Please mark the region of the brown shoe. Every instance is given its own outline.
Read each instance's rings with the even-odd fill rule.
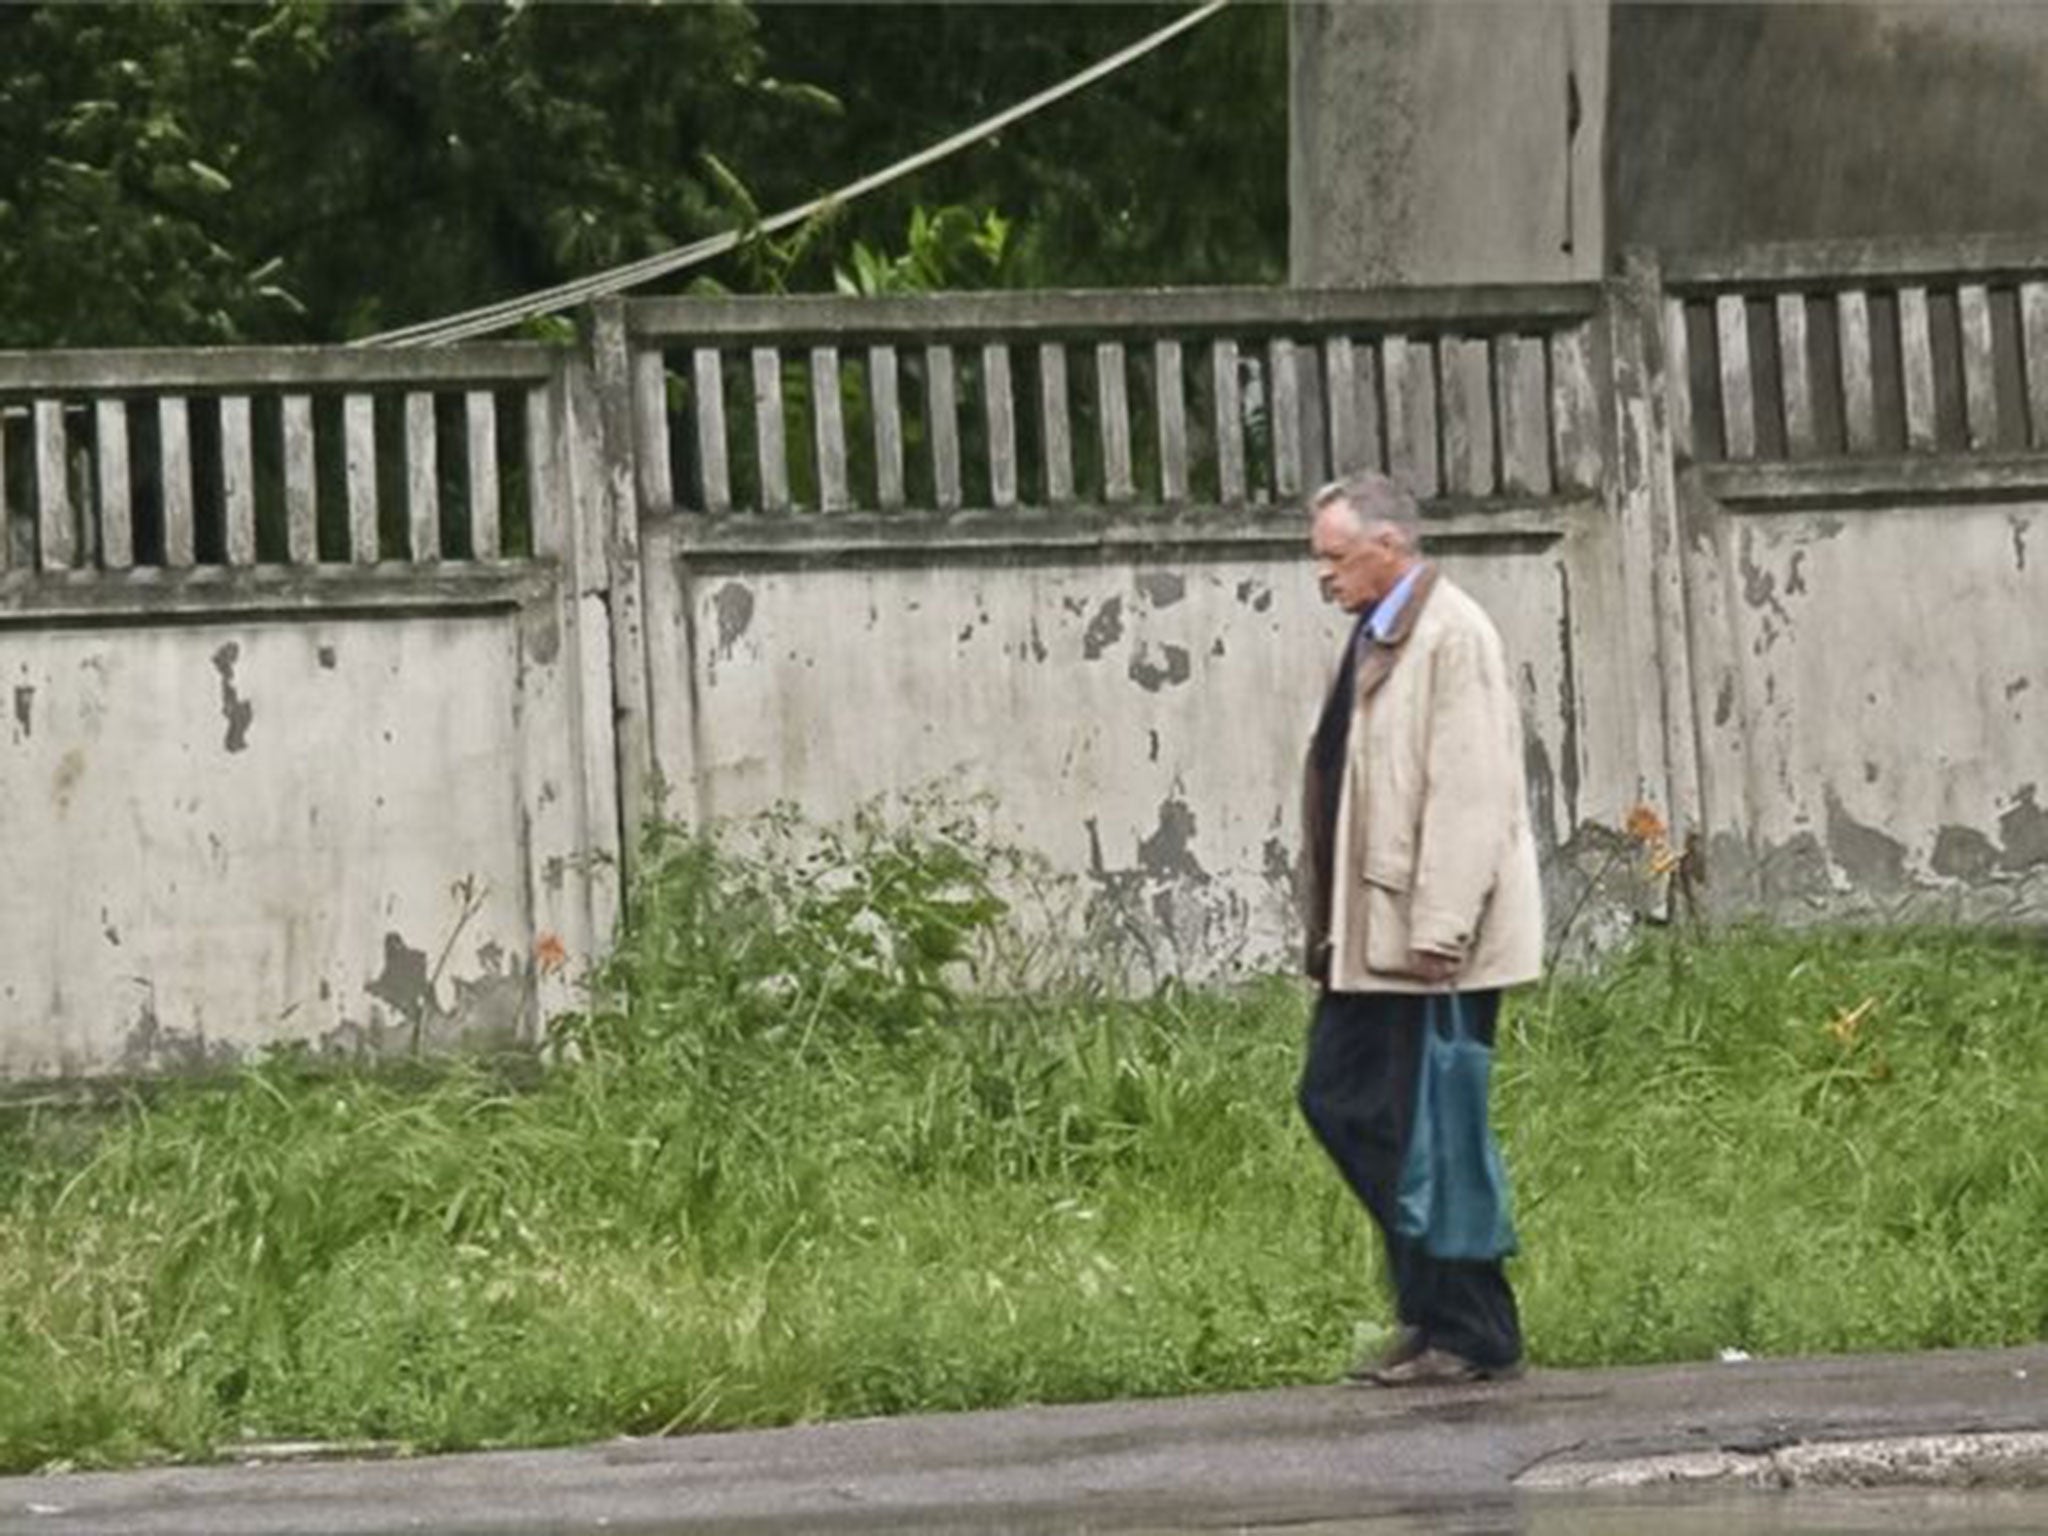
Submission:
[[[1361,1385],[1378,1384],[1382,1372],[1411,1361],[1426,1351],[1426,1340],[1421,1328],[1404,1324],[1397,1327],[1390,1342],[1363,1356],[1346,1371],[1344,1379],[1347,1383]]]
[[[1372,1378],[1377,1384],[1388,1387],[1432,1387],[1518,1379],[1524,1371],[1519,1360],[1495,1367],[1484,1366],[1448,1351],[1435,1348],[1426,1348],[1406,1360],[1386,1367]]]

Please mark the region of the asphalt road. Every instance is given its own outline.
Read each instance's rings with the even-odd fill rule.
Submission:
[[[1983,1494],[1973,1507],[1978,1524],[1943,1525],[1937,1496],[1923,1491],[1855,1503],[1864,1525],[1799,1524],[1835,1494],[1769,1502],[1769,1524],[1731,1522],[1732,1493],[1671,1504],[1646,1528],[1639,1496],[1529,1492],[1530,1481],[1558,1484],[1619,1458],[1728,1453],[1750,1460],[1787,1446],[2048,1430],[2048,1345],[2022,1349],[1532,1374],[1522,1383],[1415,1392],[1335,1387],[864,1421],[549,1450],[401,1459],[218,1465],[0,1479],[0,1533],[115,1536],[385,1536],[389,1533],[726,1532],[1161,1532],[1287,1530],[1291,1535],[1516,1532],[1819,1530],[2048,1530],[2048,1493]],[[2048,1489],[2048,1456],[2012,1480]],[[2011,1511],[2012,1525],[1982,1523],[1993,1507]]]

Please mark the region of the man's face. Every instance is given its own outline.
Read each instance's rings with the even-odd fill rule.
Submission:
[[[1382,598],[1396,585],[1409,563],[1397,532],[1389,524],[1367,522],[1362,529],[1343,501],[1332,501],[1317,509],[1312,524],[1311,545],[1318,582],[1326,601],[1334,602],[1347,612],[1357,613]]]

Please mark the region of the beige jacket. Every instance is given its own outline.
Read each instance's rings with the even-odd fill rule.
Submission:
[[[1413,948],[1457,956],[1463,961],[1449,985],[1460,990],[1500,988],[1535,979],[1541,971],[1543,923],[1535,846],[1528,811],[1520,715],[1498,634],[1485,612],[1464,592],[1427,569],[1387,641],[1373,645],[1358,667],[1358,696],[1348,733],[1332,850],[1311,850],[1307,914],[1312,969],[1317,968],[1318,935],[1327,938],[1328,986],[1350,992],[1420,992],[1432,988],[1405,970]],[[1329,792],[1310,768],[1307,803]],[[1317,890],[1319,852],[1327,870],[1326,896]]]

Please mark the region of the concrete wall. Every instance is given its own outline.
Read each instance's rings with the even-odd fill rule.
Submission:
[[[1606,0],[1447,0],[1362,4],[1323,0],[1290,9],[1290,270],[1293,283],[1318,286],[1556,281],[1599,276],[1605,245],[1601,183],[1608,50]]]
[[[615,314],[584,354],[523,363],[532,551],[504,557],[108,569],[80,551],[103,549],[115,407],[66,392],[130,393],[107,358],[0,359],[0,392],[28,393],[34,500],[0,515],[31,526],[37,566],[0,575],[0,1078],[204,1066],[283,1040],[385,1051],[534,1032],[609,941],[621,882],[621,835],[664,782],[673,814],[718,821],[790,801],[817,822],[930,784],[992,797],[998,830],[1066,882],[1052,917],[1083,961],[1119,964],[1135,985],[1291,964],[1299,759],[1344,628],[1313,590],[1298,497],[1348,453],[1428,477],[1433,552],[1497,619],[1520,689],[1554,938],[1600,939],[1661,904],[1618,829],[1639,800],[1666,816],[1709,910],[1780,918],[1950,913],[2036,920],[2048,909],[2048,633],[2035,621],[2048,597],[2048,246],[1980,241],[1900,253],[1763,250],[1537,293],[1066,296],[917,302],[842,313],[837,301],[648,306],[638,332]],[[839,325],[866,354],[933,368],[947,347],[979,364],[954,415],[988,430],[919,446],[1010,499],[988,508],[896,506],[841,462],[835,507],[689,509],[735,455],[844,450],[843,422],[789,416],[761,382],[830,368]],[[1074,395],[1043,370],[1045,335],[1080,358],[1098,405],[1139,351],[1152,422],[1110,410],[1078,421],[1130,461],[1094,486],[1017,477],[1019,397],[1057,427]],[[1291,441],[1246,379],[1341,426]],[[331,358],[232,359],[286,394]],[[724,418],[706,408],[722,348],[747,367]],[[1194,357],[1208,389],[1175,397],[1172,363]],[[1005,389],[1005,356],[1040,366]],[[434,480],[410,479],[422,526]],[[678,362],[702,394],[667,388]]]
[[[649,578],[682,582],[686,618],[650,634],[691,677],[697,740],[661,744],[665,762],[696,754],[695,812],[710,818],[745,816],[787,799],[816,819],[841,817],[869,798],[928,784],[992,796],[1000,832],[1072,879],[1083,959],[1122,967],[1134,982],[1223,976],[1292,963],[1298,944],[1295,903],[1301,756],[1349,622],[1316,592],[1303,534],[1250,550],[1170,543],[1139,557],[1012,561],[961,552],[910,567],[662,569]],[[1538,810],[1551,863],[1583,811],[1618,821],[1627,801],[1616,756],[1582,730],[1571,627],[1596,611],[1566,576],[1569,539],[1446,541],[1443,564],[1495,614],[1521,684]]]
[[[229,1058],[286,1034],[328,1044],[405,1043],[416,1025],[438,1044],[449,1026],[512,1037],[531,1029],[531,916],[523,847],[517,632],[501,618],[421,617],[400,622],[221,623],[76,629],[7,637],[4,685],[9,698],[0,838],[16,877],[0,883],[0,924],[9,950],[0,982],[0,1075],[160,1069]]]
[[[1926,502],[1814,504],[1746,495],[1728,507],[1696,476],[1684,487],[1695,550],[1702,743],[1714,877],[1722,904],[1796,917],[1803,913],[2040,921],[2048,901],[2048,629],[2039,620],[2048,607],[2048,495],[2017,503],[1960,493]]]
[[[2048,7],[1997,0],[1949,0],[1925,4],[1615,3],[1598,0],[1397,0],[1393,4],[1300,0],[1291,6],[1290,271],[1296,284],[1549,281],[1602,275],[1623,250],[1701,251],[1765,242],[2048,229],[2048,186],[2029,171],[2048,157]],[[1569,130],[1567,89],[1578,95],[1580,126]]]
[[[2048,156],[2048,7],[1946,0],[1923,5],[1803,4],[1618,5],[1613,8],[1607,151],[1607,223],[1612,248],[1718,249],[1753,241],[2048,229],[2048,186],[2030,172]]]

